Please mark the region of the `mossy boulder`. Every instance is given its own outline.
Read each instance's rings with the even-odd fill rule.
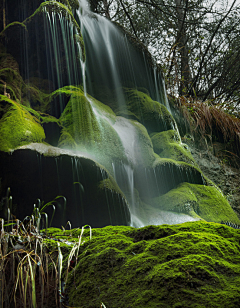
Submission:
[[[160,210],[171,211],[179,213],[184,213],[196,218],[199,217],[207,221],[211,221],[220,223],[223,221],[229,221],[236,224],[240,223],[239,219],[224,196],[216,187],[212,186],[198,185],[199,184],[182,183],[175,188],[163,195],[149,200],[149,203],[156,207]]]
[[[128,164],[152,167],[158,156],[154,153],[151,140],[145,127],[137,121],[132,120],[121,117],[117,117],[110,107],[106,106],[89,95],[86,97],[81,89],[76,87],[65,87],[56,91],[52,95],[52,100],[59,104],[61,99],[66,106],[59,119],[63,128],[59,142],[59,146],[63,148],[73,149],[90,154],[100,163],[104,165],[108,170],[112,169],[112,162],[124,162]],[[129,135],[135,143],[129,142]]]
[[[170,130],[176,127],[175,122],[172,116],[165,106],[156,101],[152,100],[147,94],[142,92],[135,89],[131,89],[125,88],[124,92],[126,99],[126,106],[123,106],[117,113],[117,115],[130,115],[134,114],[138,121],[144,125],[147,129],[149,133]]]
[[[15,102],[3,95],[0,95],[0,151],[8,151],[13,150],[19,146],[33,142],[42,142],[45,138],[45,134],[40,122],[36,117],[31,114],[21,105]]]
[[[84,231],[80,253],[76,267],[69,273],[67,283],[66,290],[69,300],[69,305],[78,307],[80,300],[83,307],[99,307],[103,302],[106,307],[154,307],[223,307],[238,308],[240,301],[240,260],[239,251],[240,231],[220,224],[201,222],[193,222],[175,225],[149,226],[138,229],[127,227],[114,227],[110,226],[100,229],[92,229],[92,239],[89,241],[89,230]],[[62,238],[75,243],[81,230],[65,231]],[[54,237],[61,238],[61,231],[49,229],[49,233]]]
[[[197,165],[196,164],[189,150],[188,149],[187,145],[182,143],[179,136],[177,131],[175,130],[167,130],[169,131],[164,131],[159,133],[155,133],[151,134],[151,138],[154,150],[161,158],[168,158],[173,159],[177,161],[183,161],[190,164]]]
[[[69,100],[64,110],[61,115],[60,120],[61,124],[64,128],[59,141],[59,145],[63,148],[71,148],[82,152],[90,154],[98,161],[102,164],[111,169],[108,163],[111,156],[111,161],[124,159],[124,150],[120,138],[112,126],[116,120],[116,116],[110,108],[91,97],[86,97],[81,89],[74,88],[73,89],[64,88],[55,92],[54,96],[64,94],[69,96]]]

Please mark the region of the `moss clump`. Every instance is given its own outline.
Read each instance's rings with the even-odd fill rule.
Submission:
[[[197,165],[196,164],[191,154],[187,149],[187,146],[184,144],[182,144],[177,132],[174,130],[163,131],[165,132],[155,133],[151,134],[151,138],[154,150],[161,158],[168,158],[173,159],[177,161],[183,161],[190,164]]]
[[[77,148],[77,144],[72,136],[69,132],[64,129],[61,132],[60,141],[59,139],[58,145],[59,147],[68,149],[72,150],[76,150]]]
[[[45,134],[43,129],[38,119],[27,111],[19,104],[9,99],[2,95],[0,95],[0,150],[3,151],[9,151],[14,149],[19,146],[27,144],[33,142],[42,142],[45,138]]]
[[[13,99],[17,101],[20,101],[21,99],[21,90],[23,82],[21,76],[14,70],[10,68],[8,68],[0,70],[0,80],[2,81],[0,84],[0,90],[3,95],[4,91],[4,84],[6,84],[6,91],[10,96]]]
[[[22,89],[24,84],[21,76],[19,72],[19,66],[17,62],[13,56],[7,53],[0,53],[0,93],[4,95],[4,89],[6,85],[6,92],[11,95],[10,96],[11,98],[20,102],[21,100],[22,93]]]
[[[16,21],[14,22],[13,22],[9,24],[4,28],[0,34],[0,37],[4,37],[5,35],[8,36],[8,33],[9,31],[12,32],[12,28],[13,28],[18,31],[27,31],[26,25],[25,24],[21,22]]]
[[[83,307],[99,307],[102,302],[108,307],[201,307],[238,307],[240,300],[240,292],[238,287],[240,282],[239,231],[220,224],[200,222],[193,222],[176,225],[149,226],[138,229],[127,227],[108,227],[92,230],[92,240],[89,240],[89,230],[83,237],[84,243],[80,248],[80,254],[77,265],[68,277],[67,286],[67,291],[70,306],[78,306],[80,301]],[[82,230],[71,230],[66,232],[75,240]],[[59,233],[55,230],[52,235]]]
[[[43,112],[48,112],[50,108],[49,107],[49,94],[46,93],[42,91],[37,87],[35,85],[31,84],[27,83],[23,89],[23,91],[22,104],[28,107],[31,107],[38,111]]]
[[[134,114],[138,120],[140,122],[146,127],[149,133],[155,132],[159,132],[169,130],[175,128],[175,123],[173,118],[169,112],[166,107],[158,102],[152,100],[147,94],[134,89],[126,89],[125,87],[124,91],[126,98],[127,104],[126,109]],[[127,113],[124,108],[119,111],[122,115]]]
[[[79,7],[79,2],[76,0],[58,0],[58,2],[67,6],[70,10],[74,9],[78,9]]]
[[[159,197],[151,199],[151,204],[158,208],[162,210],[178,212],[187,214],[194,217],[200,217],[205,220],[219,223],[222,221],[230,221],[237,224],[240,222],[237,216],[232,209],[228,202],[224,197],[221,192],[212,186],[197,185],[197,184],[182,183],[178,187],[171,190],[167,193]]]
[[[133,126],[135,130],[135,139],[134,148],[135,164],[137,164],[141,167],[143,166],[150,167],[154,166],[159,159],[159,156],[154,153],[152,142],[145,127],[137,121],[129,120],[129,121]]]
[[[90,96],[86,97],[81,89],[77,88],[70,88],[66,87],[54,93],[53,96],[60,95],[67,96],[69,100],[60,118],[61,125],[64,127],[58,144],[67,149],[69,144],[71,148],[75,148],[82,152],[85,152],[92,155],[99,163],[103,165],[109,170],[111,170],[111,162],[115,160],[119,161],[125,159],[122,143],[118,135],[112,126],[116,120],[116,116],[110,108],[91,97]]]

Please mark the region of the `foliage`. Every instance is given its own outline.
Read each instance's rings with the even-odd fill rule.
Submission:
[[[60,262],[58,256],[54,255],[54,251],[49,251],[44,241],[47,235],[48,221],[48,216],[44,211],[48,206],[53,206],[53,216],[55,212],[54,203],[58,197],[54,200],[46,204],[40,204],[40,199],[34,207],[32,215],[27,217],[21,222],[12,215],[12,196],[10,196],[10,189],[8,188],[5,200],[7,212],[7,223],[4,224],[4,219],[1,219],[0,252],[0,264],[1,268],[0,277],[1,292],[0,290],[1,302],[4,307],[19,307],[19,305],[25,307],[48,307],[49,297],[52,297],[55,302],[56,307],[59,306],[59,302],[57,288],[59,283],[54,276],[59,277],[59,272],[56,265]],[[44,223],[46,227],[45,232],[40,232],[40,225]]]
[[[234,166],[238,166],[240,162],[240,137],[239,133],[240,129],[240,119],[226,112],[225,108],[220,105],[212,105],[211,102],[207,102],[203,103],[196,100],[188,100],[184,97],[180,97],[175,103],[181,115],[185,120],[185,129],[184,134],[190,133],[193,137],[197,145],[204,142],[206,147],[208,144],[213,148],[214,154],[220,156]],[[217,142],[224,143],[225,149],[222,149],[220,153],[217,150]],[[178,123],[181,127],[184,123]]]
[[[215,307],[238,307],[240,293],[238,289],[239,279],[239,231],[219,224],[200,222],[193,222],[175,225],[149,226],[137,229],[131,227],[113,226],[92,230],[92,241],[88,240],[87,232],[83,238],[84,243],[80,248],[80,254],[78,264],[69,275],[67,286],[70,305],[78,306],[80,300],[83,307],[97,307],[101,301],[108,307],[197,307],[204,307],[208,306]],[[80,234],[81,230],[72,230],[71,235],[76,238]],[[61,239],[61,232],[55,230],[53,234],[57,234]]]

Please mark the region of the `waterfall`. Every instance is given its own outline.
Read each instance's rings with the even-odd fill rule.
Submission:
[[[72,212],[65,210],[66,219],[60,214],[55,214],[62,224],[71,218],[72,226],[89,223],[98,226],[110,224],[130,224],[137,227],[149,224],[176,223],[195,219],[186,214],[174,213],[175,207],[170,211],[158,209],[161,205],[161,197],[182,183],[186,182],[198,184],[204,183],[200,172],[190,165],[192,159],[187,157],[186,161],[176,162],[171,157],[161,156],[157,151],[165,151],[154,144],[161,138],[171,138],[172,131],[176,129],[176,125],[171,115],[163,78],[160,71],[145,48],[134,40],[119,27],[100,15],[90,12],[85,1],[80,1],[80,7],[71,12],[66,6],[55,1],[45,1],[40,6],[42,14],[35,23],[42,22],[44,31],[36,37],[35,30],[29,30],[29,37],[26,45],[22,46],[24,57],[21,73],[30,89],[36,78],[48,81],[48,94],[44,93],[49,103],[44,111],[49,112],[58,124],[59,131],[53,146],[31,144],[22,146],[21,150],[35,150],[38,154],[38,172],[41,178],[36,187],[43,197],[51,195],[49,186],[59,194],[65,196],[71,205]],[[178,142],[177,148],[180,152],[182,147],[178,131],[173,142]],[[37,61],[30,53],[37,46]],[[57,180],[52,184],[47,172]],[[50,155],[56,157],[53,165],[50,161]],[[102,199],[97,206],[99,194]]]

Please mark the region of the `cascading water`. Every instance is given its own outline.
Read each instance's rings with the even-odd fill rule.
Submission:
[[[87,5],[86,1],[82,1],[81,7],[76,13],[80,23],[86,50],[86,67],[82,64],[82,72],[84,83],[84,92],[87,98],[87,93],[89,93],[106,103],[104,96],[99,90],[99,86],[110,90],[115,93],[114,97],[117,103],[117,110],[125,107],[127,103],[124,93],[123,87],[129,84],[129,79],[131,82],[131,86],[135,88],[142,87],[147,89],[152,97],[163,104],[170,110],[163,80],[157,71],[156,66],[150,69],[144,52],[139,55],[129,43],[125,35],[118,30],[110,21],[103,17],[89,11]],[[137,227],[151,223],[175,223],[187,220],[193,220],[189,217],[179,217],[179,215],[171,213],[166,214],[159,217],[159,210],[154,214],[155,219],[151,221],[151,219],[144,210],[139,210],[139,203],[135,197],[135,189],[134,170],[139,167],[139,162],[143,158],[141,151],[136,151],[136,144],[139,138],[136,133],[134,125],[125,118],[119,118],[112,126],[117,133],[123,146],[126,159],[125,163],[122,162],[118,163],[112,162],[113,172],[115,179],[120,187],[127,196],[131,214],[131,223]],[[87,99],[91,105],[91,99]],[[154,180],[157,180],[154,174]],[[102,116],[98,114],[97,117]]]
[[[66,217],[56,213],[58,220],[63,224],[70,220],[73,226],[89,223],[93,226],[101,226],[109,224],[131,224],[138,227],[149,224],[176,223],[195,219],[185,214],[177,213],[161,210],[156,206],[162,202],[157,200],[179,184],[186,182],[204,184],[200,173],[186,164],[176,163],[169,159],[161,159],[154,151],[165,152],[153,144],[152,139],[163,138],[162,132],[169,132],[169,137],[177,126],[168,111],[169,107],[163,79],[160,72],[146,50],[135,42],[120,29],[108,20],[89,11],[85,1],[80,1],[80,8],[70,12],[68,8],[56,1],[46,1],[41,6],[44,29],[43,35],[45,44],[39,48],[39,62],[29,56],[35,45],[40,46],[41,39],[29,30],[29,41],[23,53],[28,55],[22,73],[30,86],[36,76],[48,81],[51,103],[49,108],[51,115],[58,119],[59,131],[56,144],[65,150],[44,145],[26,145],[25,150],[37,150],[40,156],[38,167],[41,178],[37,187],[43,196],[50,195],[50,189],[65,197],[72,206],[72,213],[66,211]],[[50,163],[50,155],[56,156],[54,165]],[[97,206],[98,196],[102,197],[101,208]],[[32,68],[30,74],[26,68]],[[176,132],[176,141],[180,135]],[[51,177],[57,180],[51,183]],[[128,215],[130,210],[130,222]]]

